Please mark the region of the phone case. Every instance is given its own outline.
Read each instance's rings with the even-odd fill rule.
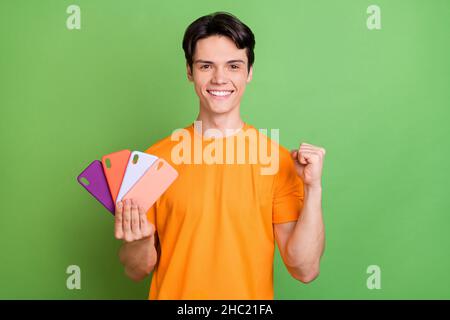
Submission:
[[[114,215],[115,211],[115,206],[110,193],[105,175],[103,171],[102,165],[99,160],[95,160],[77,177],[77,181],[93,196],[107,209]]]
[[[128,162],[131,154],[130,150],[125,149],[120,151],[108,154],[102,157],[102,164],[103,168],[109,188],[114,203],[115,203],[123,180]]]
[[[174,181],[178,176],[178,172],[167,162],[163,159],[160,158],[152,165],[124,197],[124,200],[128,199],[132,199],[136,201],[138,205],[143,207],[147,211],[167,189]]]
[[[158,158],[156,156],[141,152],[137,151],[133,151],[130,156],[126,169],[125,173],[118,195],[114,203],[121,201],[124,196],[143,175],[152,165]]]

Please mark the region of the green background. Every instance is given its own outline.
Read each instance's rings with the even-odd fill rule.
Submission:
[[[295,280],[286,271],[276,252],[275,299],[446,299],[450,298],[450,196],[449,125],[450,89],[450,1],[425,1],[348,1],[210,1],[25,1],[9,0],[0,3],[0,111],[1,149],[0,298],[85,299],[146,299],[151,278],[137,284],[125,277],[117,256],[120,242],[113,238],[113,217],[77,183],[76,176],[93,160],[105,154],[126,148],[142,151],[177,128],[190,124],[198,113],[198,101],[192,86],[187,80],[181,41],[186,26],[199,16],[220,10],[228,11],[236,15],[252,28],[256,37],[254,77],[241,104],[243,119],[259,128],[280,128],[280,142],[290,150],[305,142],[326,147],[327,153],[324,164],[323,203],[327,242],[319,278],[307,286]],[[367,30],[367,8],[371,3],[381,7],[382,30]],[[81,30],[66,29],[67,8],[72,3],[81,7]],[[81,290],[68,290],[66,268],[73,264],[81,267]],[[381,290],[369,290],[366,285],[368,265],[378,265],[381,269]]]

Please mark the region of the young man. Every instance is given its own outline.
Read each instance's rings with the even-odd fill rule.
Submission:
[[[288,272],[296,279],[306,284],[318,277],[320,260],[324,249],[324,229],[321,204],[322,189],[321,184],[322,167],[325,149],[303,142],[299,149],[290,152],[265,136],[248,134],[258,132],[255,128],[242,120],[240,114],[240,102],[247,84],[252,80],[255,41],[252,31],[234,16],[226,13],[216,13],[196,19],[187,29],[183,40],[188,78],[193,84],[200,103],[199,113],[195,123],[154,144],[146,152],[165,159],[177,169],[179,176],[147,213],[133,201],[117,204],[115,219],[115,237],[124,240],[119,256],[127,275],[137,282],[153,272],[149,299],[273,299],[273,262],[275,239]],[[263,174],[264,164],[251,157],[252,151],[269,144],[272,154],[276,154],[276,169]],[[234,161],[238,153],[245,156],[245,162]]]

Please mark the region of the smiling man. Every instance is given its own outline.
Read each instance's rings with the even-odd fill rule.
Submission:
[[[180,141],[181,135],[166,137],[145,151],[165,159],[177,169],[179,176],[147,213],[134,202],[118,203],[115,218],[115,237],[124,240],[119,255],[128,276],[135,281],[142,280],[153,271],[149,299],[273,299],[273,260],[276,242],[288,272],[297,280],[307,284],[318,276],[321,257],[324,249],[324,229],[321,204],[322,190],[321,178],[325,149],[303,142],[298,149],[290,151],[264,135],[255,135],[256,128],[241,119],[240,111],[241,101],[247,85],[252,80],[255,42],[253,32],[235,16],[225,13],[216,13],[196,19],[187,29],[183,41],[188,79],[192,82],[199,100],[199,111],[196,121],[185,128],[183,158],[193,161],[174,161],[174,149]],[[250,155],[267,144],[279,163],[275,172],[266,175],[261,172],[262,163]],[[243,154],[246,161],[226,163],[213,158],[221,151],[227,160]],[[201,146],[201,157],[208,153],[215,161],[196,162],[195,146]]]

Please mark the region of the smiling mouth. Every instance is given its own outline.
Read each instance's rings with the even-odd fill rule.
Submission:
[[[218,98],[226,97],[230,96],[234,91],[235,90],[206,90],[209,94],[215,97],[220,97]]]

